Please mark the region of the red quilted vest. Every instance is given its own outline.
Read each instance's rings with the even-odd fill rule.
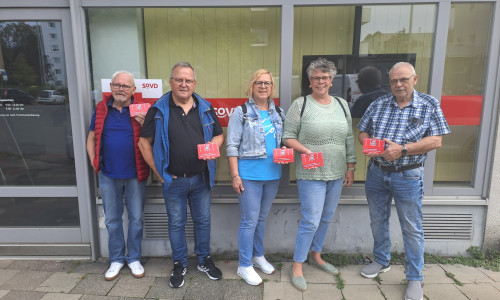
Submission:
[[[95,169],[95,172],[98,173],[99,171],[100,154],[101,138],[105,119],[108,111],[107,104],[112,96],[104,96],[103,100],[96,105],[95,129],[96,149],[96,155],[92,163]],[[133,118],[131,118],[131,121],[133,129],[134,147],[137,175],[138,181],[141,182],[147,179],[150,173],[150,169],[143,157],[138,146],[138,143],[142,126]],[[134,96],[134,104],[145,103],[138,99]]]

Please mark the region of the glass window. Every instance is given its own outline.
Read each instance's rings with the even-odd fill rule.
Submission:
[[[197,78],[196,92],[212,103],[225,130],[229,115],[235,107],[246,101],[245,90],[253,72],[261,68],[269,69],[279,84],[280,54],[281,9],[276,7],[242,8],[219,8],[176,8],[112,9],[93,8],[87,10],[92,63],[92,71],[96,100],[101,99],[101,79],[110,77],[113,72],[124,68],[133,73],[136,78],[163,79],[163,93],[170,91],[169,80],[172,65],[180,61],[186,61],[191,63],[195,69]],[[217,161],[217,174],[216,179],[219,184],[230,184],[229,168],[225,155],[225,147],[221,147],[221,156]],[[123,40],[127,41],[129,47],[123,48]]]
[[[56,77],[54,67],[52,63],[52,44],[44,43],[42,36],[47,36],[48,22],[0,22],[0,34],[1,58],[5,66],[6,75],[4,80],[0,82],[0,185],[16,186],[21,185],[75,185],[76,181],[69,109],[67,98],[67,82],[65,76]],[[62,45],[61,22],[52,22],[51,31],[58,31],[58,42]],[[58,96],[54,91],[61,92]]]
[[[445,68],[441,101],[441,105],[446,118],[451,128],[451,134],[443,137],[442,147],[436,151],[436,164],[434,178],[434,183],[440,186],[474,186],[473,180],[477,149],[477,139],[483,104],[486,62],[493,8],[493,3],[456,3],[451,5],[451,13],[448,31]]]
[[[310,62],[320,56],[335,62],[338,72],[333,81],[330,90],[330,94],[344,98],[352,108],[358,98],[363,95],[357,84],[357,74],[362,67],[373,66],[379,69],[382,75],[381,87],[390,93],[388,72],[394,63],[401,61],[408,61],[415,66],[419,79],[416,89],[427,93],[436,14],[436,5],[425,5],[388,5],[366,6],[331,6],[297,7],[295,11],[293,65],[292,100],[310,93],[308,80],[305,71]],[[362,153],[362,147],[356,140],[357,164],[355,175],[355,181],[365,181],[367,157]],[[353,133],[356,138],[359,132],[356,127],[360,117],[353,117]],[[291,165],[291,179],[295,179],[294,165]]]

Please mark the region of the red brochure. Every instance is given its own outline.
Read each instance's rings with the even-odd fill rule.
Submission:
[[[146,114],[148,110],[151,106],[151,104],[147,103],[142,103],[138,104],[133,104],[129,105],[130,116],[134,118],[137,113],[144,113]]]
[[[294,160],[294,152],[292,148],[275,148],[273,151],[273,161],[274,163],[279,162],[293,162]]]
[[[304,169],[308,169],[320,167],[324,165],[323,155],[322,152],[314,152],[310,154],[301,154],[303,170]]]
[[[198,157],[199,159],[212,158],[220,157],[220,154],[218,145],[214,143],[207,143],[205,144],[198,144]]]
[[[363,153],[376,153],[380,154],[380,153],[384,152],[385,146],[385,141],[383,140],[378,139],[374,138],[365,138],[363,141]]]

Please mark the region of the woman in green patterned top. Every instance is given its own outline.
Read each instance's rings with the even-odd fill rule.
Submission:
[[[312,251],[308,263],[334,275],[339,271],[333,266],[325,262],[320,256],[330,221],[334,215],[341,194],[342,186],[348,187],[352,185],[356,160],[351,118],[348,106],[346,101],[329,95],[328,92],[336,72],[334,63],[320,57],[311,63],[307,69],[312,94],[295,100],[292,104],[286,116],[283,139],[286,145],[294,149],[296,166],[296,173],[302,217],[299,225],[294,252],[294,261],[289,271],[292,283],[295,287],[302,291],[307,290],[307,283],[303,276],[302,267],[303,262],[307,260],[308,252]],[[316,152],[323,152],[324,166],[305,170],[302,166],[301,154],[310,154]]]

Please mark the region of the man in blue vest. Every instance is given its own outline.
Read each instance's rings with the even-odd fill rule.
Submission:
[[[150,171],[149,167],[144,160],[137,145],[145,114],[138,114],[133,119],[130,115],[129,105],[135,102],[133,96],[136,89],[133,75],[126,71],[119,71],[112,75],[110,86],[113,97],[103,99],[96,105],[96,109],[92,117],[87,143],[87,153],[99,180],[99,185],[105,216],[105,222],[108,232],[108,248],[111,265],[105,275],[105,280],[115,280],[126,261],[131,271],[133,276],[137,278],[144,277],[144,269],[140,262],[141,256],[141,246],[143,235],[143,215],[145,196],[145,187]],[[122,216],[124,209],[124,197],[128,214],[128,222],[127,247],[125,245]],[[125,257],[125,247],[128,251]],[[140,103],[137,99],[136,103]]]
[[[148,112],[145,121],[139,142],[139,147],[146,161],[160,179],[163,185],[163,192],[168,218],[168,229],[174,267],[170,280],[170,286],[177,288],[184,284],[184,276],[187,271],[187,258],[188,254],[185,231],[187,220],[187,203],[190,210],[194,225],[195,252],[198,257],[198,270],[207,274],[210,279],[217,280],[222,278],[222,273],[214,264],[210,256],[210,211],[211,193],[215,180],[216,165],[214,159],[206,160],[198,159],[197,144],[214,143],[221,147],[224,139],[222,129],[214,110],[210,103],[195,93],[196,77],[194,69],[189,63],[182,62],[174,65],[171,72],[170,81],[171,91],[162,96]]]

